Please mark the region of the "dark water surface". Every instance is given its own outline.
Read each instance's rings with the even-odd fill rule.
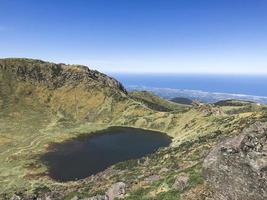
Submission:
[[[97,134],[79,137],[73,140],[67,141],[63,143],[53,145],[51,151],[42,156],[42,160],[48,167],[50,176],[54,179],[60,181],[67,181],[81,179],[101,171],[116,163],[127,160],[140,158],[146,155],[154,152],[159,148],[168,146],[172,140],[164,134],[157,132],[139,129],[119,127],[113,127],[102,131],[97,132]]]

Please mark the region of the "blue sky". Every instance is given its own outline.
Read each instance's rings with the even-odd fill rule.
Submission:
[[[137,73],[141,72],[168,73],[210,73],[253,74],[267,74],[267,0],[261,0],[82,0],[45,0],[41,1],[31,0],[0,0],[0,57],[24,57],[37,58],[50,61],[76,64],[84,64],[104,72],[122,72]]]

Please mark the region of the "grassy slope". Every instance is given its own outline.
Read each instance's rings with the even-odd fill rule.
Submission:
[[[134,200],[137,194],[140,198],[169,199],[169,196],[182,195],[202,186],[200,164],[204,156],[200,153],[206,151],[216,142],[216,138],[224,137],[237,133],[246,125],[256,120],[266,120],[266,114],[263,106],[238,111],[233,114],[217,115],[207,115],[194,107],[185,112],[175,110],[171,112],[159,112],[149,108],[141,102],[131,98],[124,91],[98,81],[84,79],[73,82],[67,80],[65,85],[57,88],[49,88],[45,82],[37,82],[30,79],[22,80],[7,70],[1,70],[0,77],[0,145],[0,191],[9,195],[17,191],[29,193],[44,188],[58,188],[64,192],[67,198],[74,194],[78,187],[81,191],[78,195],[89,196],[104,190],[114,181],[123,180],[131,186],[128,198]],[[104,178],[97,181],[89,178],[85,182],[57,183],[45,176],[46,168],[38,161],[38,156],[47,150],[49,143],[62,141],[76,136],[80,134],[89,133],[113,125],[119,125],[137,127],[162,131],[175,138],[172,147],[147,157],[150,168],[145,163],[133,161],[126,162],[116,166],[122,173],[111,173],[112,175],[103,174]],[[183,171],[187,171],[192,179],[190,188],[183,192],[173,191],[171,184],[176,176]],[[157,174],[165,167],[169,169],[159,181],[148,185],[143,183],[143,179],[152,173]],[[166,107],[166,102],[153,100],[154,104]],[[138,185],[130,185],[132,180],[138,180]],[[78,73],[81,68],[75,68]]]
[[[189,106],[182,104],[175,103],[164,99],[158,96],[157,96],[151,92],[143,91],[133,91],[129,93],[130,97],[142,103],[148,107],[149,108],[159,111],[163,111],[167,112],[174,111],[179,111],[181,112],[186,111],[188,110],[190,106]]]

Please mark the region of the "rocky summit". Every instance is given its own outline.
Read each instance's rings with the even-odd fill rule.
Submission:
[[[119,199],[134,200],[138,199],[145,200],[151,199],[156,200],[234,200],[259,200],[267,198],[266,164],[267,118],[267,106],[238,100],[230,100],[213,104],[207,104],[196,102],[185,104],[172,102],[145,91],[127,92],[123,86],[113,78],[84,66],[76,65],[58,64],[37,60],[21,58],[0,59],[0,200],[57,200],[61,199],[70,200],[90,199],[95,200],[104,200]],[[117,163],[98,173],[79,180],[59,182],[50,177],[48,167],[40,158],[46,153],[54,151],[56,145],[68,141],[74,141],[78,143],[77,138],[95,133],[113,126],[131,127],[159,131],[171,137],[172,141],[170,146],[159,149],[153,153],[140,158]],[[77,145],[69,151],[80,148]]]

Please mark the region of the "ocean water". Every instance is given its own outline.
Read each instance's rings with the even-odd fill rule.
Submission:
[[[199,75],[181,74],[183,75],[175,74],[109,74],[113,77],[122,82],[125,87],[130,90],[147,90],[152,91],[157,94],[163,97],[168,98],[172,98],[178,96],[188,97],[196,99],[203,100],[209,102],[214,102],[214,101],[232,98],[248,100],[252,100],[261,103],[267,103],[267,75]]]
[[[267,96],[267,76],[261,76],[259,75],[255,76],[243,75],[236,76],[238,75],[178,75],[166,74],[162,75],[152,74],[110,74],[115,78],[121,82],[126,86],[141,86],[161,88],[183,89],[192,90],[198,90],[210,92],[241,94],[261,96]]]

